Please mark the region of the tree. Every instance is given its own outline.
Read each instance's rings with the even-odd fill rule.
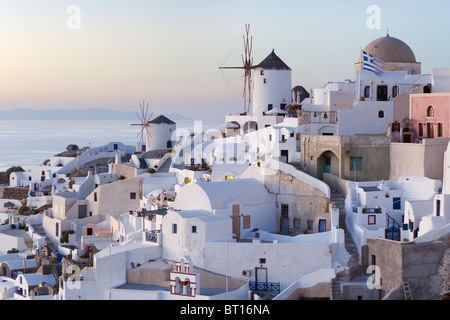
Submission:
[[[14,172],[21,172],[26,171],[20,166],[13,166],[9,168],[5,171],[5,177],[6,181],[8,181],[9,183],[11,173]]]
[[[298,111],[302,110],[302,106],[300,105],[288,105],[286,108],[286,109],[289,115],[290,114],[297,114]]]

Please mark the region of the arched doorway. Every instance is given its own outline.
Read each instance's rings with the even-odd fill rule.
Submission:
[[[322,153],[317,159],[317,178],[321,180],[325,179],[324,178],[324,175],[329,174],[331,174],[339,176],[339,159],[334,152],[333,152],[329,150],[322,152]]]

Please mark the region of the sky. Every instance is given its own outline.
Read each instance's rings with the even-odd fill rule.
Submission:
[[[409,45],[422,65],[422,73],[431,73],[432,68],[448,68],[450,21],[448,17],[450,2],[443,0],[418,1],[350,0],[333,1],[273,0],[184,1],[178,0],[69,0],[0,0],[0,111],[22,108],[42,109],[69,108],[85,109],[90,108],[105,108],[128,111],[138,111],[140,101],[147,100],[153,113],[177,112],[195,119],[217,118],[243,111],[243,87],[242,70],[220,70],[219,66],[241,66],[245,25],[249,23],[253,46],[252,54],[254,64],[259,63],[273,50],[292,70],[292,86],[300,85],[309,91],[331,81],[354,80],[354,65],[362,48],[375,39],[384,36],[388,28],[390,36],[398,38]],[[367,9],[376,5],[378,16]]]

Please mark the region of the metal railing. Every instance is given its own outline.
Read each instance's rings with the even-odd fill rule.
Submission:
[[[278,282],[261,282],[249,281],[249,288],[251,291],[260,292],[276,292],[280,293],[280,283]]]
[[[145,231],[145,240],[149,242],[157,243],[158,241],[158,234],[162,231],[160,230],[153,230],[151,231]]]

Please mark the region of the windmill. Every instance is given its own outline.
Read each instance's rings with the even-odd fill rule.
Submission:
[[[140,147],[141,151],[148,151],[150,144],[150,140],[151,136],[150,132],[149,127],[150,120],[153,113],[152,112],[148,118],[148,114],[149,102],[145,107],[145,101],[144,99],[141,105],[140,103],[140,106],[141,114],[136,113],[141,122],[136,124],[132,124],[132,126],[141,126],[141,129],[137,136],[140,137]],[[146,146],[145,150],[142,150],[144,135],[146,136],[146,142],[145,146]]]
[[[244,69],[244,76],[243,74],[244,82],[243,90],[244,106],[244,111],[246,114],[249,110],[251,102],[251,71],[254,67],[253,68],[252,47],[252,35],[249,39],[250,25],[246,23],[245,28],[245,34],[243,35],[244,53],[242,56],[242,61],[243,65],[240,67],[219,67],[219,69]]]

